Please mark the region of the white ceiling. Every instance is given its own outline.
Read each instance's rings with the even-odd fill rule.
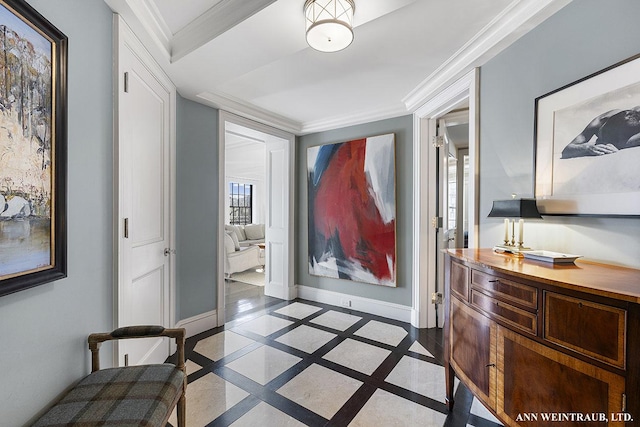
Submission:
[[[242,183],[253,183],[252,181],[264,182],[266,175],[266,148],[264,142],[253,140],[252,138],[234,133],[227,132],[225,140],[225,175],[231,180],[235,180]]]
[[[530,29],[567,4],[571,0],[356,0],[354,42],[345,50],[335,53],[320,53],[307,46],[304,35],[303,0],[105,0],[113,10],[122,15],[176,85],[179,93],[186,98],[242,115],[296,134],[301,134],[410,113],[443,88],[475,66],[480,65]]]

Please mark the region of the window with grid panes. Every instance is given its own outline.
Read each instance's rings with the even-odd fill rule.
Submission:
[[[253,185],[249,184],[237,183],[233,182],[229,184],[229,200],[230,212],[229,223],[233,225],[244,225],[252,223],[252,195]]]

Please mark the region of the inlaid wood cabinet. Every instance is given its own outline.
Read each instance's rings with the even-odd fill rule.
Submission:
[[[445,360],[448,406],[453,408],[453,379],[455,374],[505,425],[512,426],[623,426],[640,425],[640,270],[583,262],[567,265],[554,265],[496,253],[489,249],[469,250],[448,250],[445,266]]]

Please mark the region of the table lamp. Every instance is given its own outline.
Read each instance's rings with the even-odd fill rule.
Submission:
[[[504,240],[503,244],[496,245],[493,249],[512,253],[516,253],[532,249],[524,246],[523,231],[524,218],[542,218],[537,208],[536,199],[516,199],[515,194],[511,200],[497,200],[493,202],[493,205],[488,217],[498,217],[505,218],[504,223]],[[518,237],[516,241],[515,226],[515,218],[519,218],[518,225]],[[511,238],[509,235],[509,229],[511,229]]]

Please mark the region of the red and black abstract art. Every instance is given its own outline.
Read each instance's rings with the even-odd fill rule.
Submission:
[[[309,274],[395,287],[396,283],[396,221],[395,178],[395,143],[393,133],[340,143],[311,147],[307,151],[309,210]]]

